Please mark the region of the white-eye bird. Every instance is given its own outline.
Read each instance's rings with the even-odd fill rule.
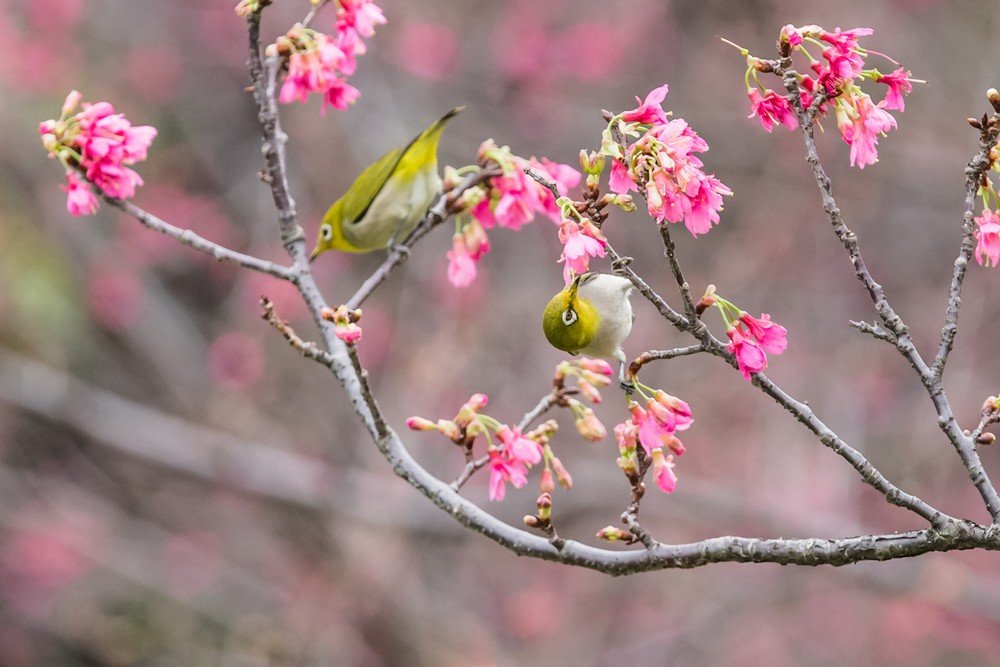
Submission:
[[[447,122],[465,107],[456,107],[441,117],[410,142],[387,153],[363,170],[343,196],[332,204],[322,219],[316,244],[310,256],[311,261],[328,250],[361,253],[390,248],[409,234],[423,218],[435,199],[442,192],[442,181],[438,173],[437,152],[440,137]]]
[[[555,348],[567,352],[619,361],[619,374],[623,387],[631,386],[625,380],[626,356],[621,346],[631,331],[634,317],[629,299],[634,287],[629,280],[615,275],[589,272],[576,277],[569,285],[551,299],[544,310],[542,325],[546,338]]]

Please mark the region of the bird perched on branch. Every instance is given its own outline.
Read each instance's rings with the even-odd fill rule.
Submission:
[[[547,340],[557,349],[574,354],[581,354],[619,361],[619,378],[624,389],[632,386],[625,379],[626,356],[621,346],[631,331],[634,317],[629,299],[634,287],[629,280],[615,275],[589,272],[578,276],[567,286],[550,300],[545,309],[542,324]]]
[[[445,114],[407,144],[391,151],[363,170],[344,195],[332,204],[322,219],[316,244],[310,256],[310,261],[329,250],[357,253],[393,248],[417,226],[442,190],[442,181],[438,173],[437,151],[440,138],[446,123],[465,107],[457,107]]]

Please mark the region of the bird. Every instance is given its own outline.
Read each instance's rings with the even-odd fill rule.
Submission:
[[[313,261],[321,254],[330,250],[354,253],[365,253],[383,249],[407,251],[395,242],[405,238],[419,223],[442,190],[442,181],[438,173],[437,152],[439,141],[445,125],[465,107],[456,107],[444,114],[410,142],[387,153],[363,170],[346,192],[329,207],[320,224],[317,241],[309,259]]]
[[[624,389],[628,390],[633,385],[625,379],[626,356],[621,345],[631,332],[634,316],[629,298],[634,288],[630,281],[619,276],[595,272],[587,272],[575,277],[572,282],[550,300],[545,308],[542,320],[543,330],[548,341],[555,348],[574,355],[579,354],[619,361],[619,379]]]

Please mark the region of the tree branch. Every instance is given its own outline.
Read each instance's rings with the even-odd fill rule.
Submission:
[[[117,208],[133,218],[146,227],[179,241],[183,244],[210,255],[218,261],[235,265],[270,275],[294,283],[297,279],[297,273],[291,268],[266,260],[235,251],[205,239],[189,229],[183,229],[170,224],[127,201],[110,197],[99,192],[102,199],[111,206]]]

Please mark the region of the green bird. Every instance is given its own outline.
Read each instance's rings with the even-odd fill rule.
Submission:
[[[446,123],[465,107],[457,107],[445,114],[407,144],[391,151],[363,170],[346,192],[329,207],[322,220],[316,244],[310,256],[310,261],[329,250],[356,253],[362,253],[393,248],[397,240],[405,238],[419,223],[442,190],[442,181],[438,173],[437,151],[440,138]]]
[[[615,275],[589,272],[576,277],[573,281],[549,301],[544,311],[542,322],[543,330],[549,343],[558,349],[569,353],[598,357],[619,362],[619,377],[624,388],[632,386],[625,379],[626,356],[621,346],[631,331],[634,318],[629,298],[633,290],[633,285],[629,280]]]

